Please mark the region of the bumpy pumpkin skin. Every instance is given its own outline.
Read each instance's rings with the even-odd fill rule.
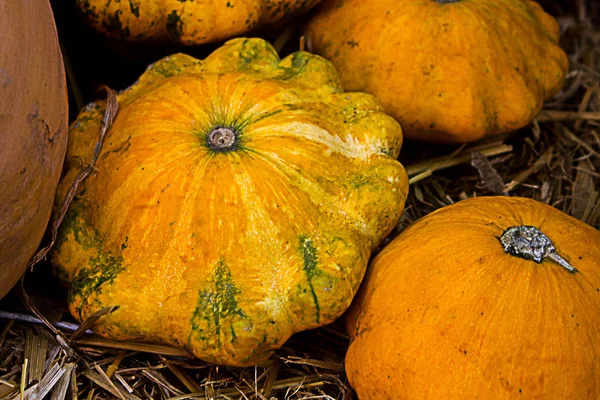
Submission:
[[[160,41],[169,40],[188,45],[195,45],[219,41],[248,32],[259,26],[271,24],[297,13],[305,12],[321,0],[170,0],[130,0],[126,1],[102,0],[76,0],[86,22],[97,30],[111,37],[132,40],[151,40]]]
[[[66,217],[51,259],[61,277],[70,283],[70,310],[79,321],[104,307],[119,305],[117,312],[102,318],[93,330],[109,338],[161,342],[187,349],[198,357],[219,364],[248,365],[262,361],[293,333],[327,324],[344,312],[356,292],[371,252],[394,227],[402,211],[408,187],[406,173],[397,159],[402,140],[400,125],[384,113],[374,97],[361,93],[343,93],[334,68],[325,59],[300,51],[280,61],[271,45],[259,39],[236,39],[227,43],[203,61],[180,54],[168,57],[151,66],[135,85],[119,95],[119,111],[103,145],[95,173],[84,182]],[[100,101],[81,113],[69,132],[68,169],[57,198],[61,199],[83,162],[91,158],[105,104]],[[233,148],[218,151],[209,146],[210,137],[220,126],[238,132]]]
[[[393,241],[372,261],[360,290],[348,313],[347,326],[352,339],[346,358],[348,378],[361,399],[596,399],[600,394],[600,372],[598,365],[600,338],[600,232],[585,224],[549,206],[524,198],[484,197],[464,201],[437,211],[416,222]],[[539,263],[506,254],[498,239],[508,227],[521,225],[535,226],[551,239],[559,254],[579,271],[571,273],[554,262],[546,259]]]
[[[470,142],[485,136],[512,131],[527,125],[539,112],[545,99],[554,95],[561,89],[568,71],[568,58],[558,44],[559,26],[536,2],[519,0],[460,0],[451,2],[438,0],[382,0],[375,2],[359,0],[325,0],[306,28],[308,49],[329,59],[338,68],[344,89],[370,92],[380,100],[386,111],[401,123],[405,137],[438,142]]]

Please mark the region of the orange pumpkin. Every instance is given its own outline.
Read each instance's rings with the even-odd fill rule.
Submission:
[[[135,85],[119,95],[119,111],[107,135],[93,175],[84,182],[65,219],[51,259],[61,277],[70,284],[70,311],[80,321],[104,307],[121,306],[115,313],[100,319],[93,330],[109,338],[160,342],[183,348],[200,358],[220,364],[248,365],[263,361],[293,333],[327,324],[346,311],[362,279],[370,253],[392,229],[402,212],[408,185],[405,171],[397,159],[402,140],[400,125],[383,113],[375,98],[363,93],[343,93],[334,68],[325,59],[300,51],[280,60],[270,44],[260,39],[233,39],[202,61],[178,53],[153,64]],[[84,162],[91,158],[106,103],[98,101],[81,113],[70,131],[67,174],[60,187],[59,201]]]
[[[166,0],[130,0],[126,1],[102,0],[76,0],[86,22],[107,36],[130,40],[150,40],[161,41],[168,40],[188,45],[195,45],[223,40],[238,35],[243,34],[261,26],[273,24],[292,15],[306,11],[317,4],[319,0],[210,0],[206,1]]]
[[[541,109],[544,100],[554,95],[561,89],[568,70],[568,58],[558,44],[559,28],[557,22],[534,1],[512,0],[382,0],[375,2],[360,0],[326,0],[317,9],[314,17],[307,26],[307,42],[309,49],[329,59],[338,68],[344,89],[370,92],[380,100],[386,111],[401,123],[406,137],[439,142],[465,142],[518,129],[532,121]]]
[[[470,199],[439,210],[417,221],[394,240],[372,261],[362,286],[348,314],[347,326],[352,338],[345,365],[349,380],[361,399],[595,399],[600,397],[600,370],[598,366],[600,347],[600,231],[549,206],[524,198],[492,197]],[[566,262],[577,270],[572,271],[560,265]]]
[[[55,193],[62,169],[66,149],[68,121],[66,80],[51,7],[47,0],[11,1],[2,2],[0,9],[0,232],[0,299],[8,292],[25,270],[30,259],[37,250],[49,220]]]

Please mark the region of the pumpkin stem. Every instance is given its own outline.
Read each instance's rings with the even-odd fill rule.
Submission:
[[[214,151],[221,152],[235,150],[238,140],[238,134],[232,128],[224,127],[217,127],[212,130],[207,136],[207,143],[208,147]]]
[[[531,226],[514,226],[506,229],[501,236],[500,240],[506,253],[514,256],[541,263],[543,259],[547,258],[557,263],[573,274],[578,270],[572,266],[563,258],[558,254],[555,247],[550,239],[542,232],[538,228]]]

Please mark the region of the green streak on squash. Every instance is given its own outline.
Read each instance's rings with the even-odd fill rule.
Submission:
[[[252,123],[257,123],[260,121],[278,114],[282,112],[283,111],[282,109],[278,109],[278,110],[271,111],[269,112],[265,112],[256,116]]]
[[[292,80],[293,79],[305,72],[307,66],[311,60],[311,53],[297,52],[292,55],[291,64],[289,67],[285,66],[278,66],[283,72],[277,79],[284,81]]]
[[[244,39],[242,43],[238,57],[236,57],[237,63],[237,67],[242,71],[254,71],[267,69],[271,69],[276,66],[279,61],[279,58],[276,51],[266,42],[260,42],[250,39]]]
[[[166,25],[166,29],[169,34],[173,39],[178,40],[180,39],[183,29],[183,21],[174,9],[167,17]]]
[[[136,18],[139,18],[140,4],[135,2],[134,0],[129,0],[130,10],[132,14],[136,16]]]
[[[310,54],[302,52],[295,52],[292,56],[292,67],[298,71],[302,71],[306,66],[310,60],[311,56]]]
[[[229,322],[230,333],[233,341],[237,336],[233,327],[233,320],[235,316],[247,318],[243,311],[239,308],[237,298],[242,293],[235,285],[232,278],[231,273],[224,260],[222,259],[218,261],[212,281],[213,288],[200,290],[198,295],[199,299],[198,304],[191,318],[191,324],[192,328],[189,340],[194,335],[201,340],[205,341],[212,337],[216,337],[218,347],[222,346],[221,338],[222,326],[225,321]],[[204,327],[207,327],[210,332],[206,332]]]
[[[114,14],[108,15],[103,23],[104,28],[109,32],[117,32],[119,37],[126,38],[130,36],[130,31],[128,27],[124,27],[120,19],[120,15],[122,12],[122,10],[117,10]]]
[[[88,297],[93,294],[97,296],[101,293],[102,287],[113,282],[116,276],[124,270],[123,263],[123,255],[104,250],[103,242],[97,231],[88,225],[88,214],[89,206],[88,202],[82,199],[85,194],[85,188],[74,199],[70,206],[61,226],[54,248],[58,251],[71,235],[84,251],[95,250],[95,256],[89,258],[88,263],[78,271],[70,284],[69,297],[69,302],[78,304],[76,308],[81,319],[83,308],[89,304]],[[58,275],[64,282],[68,282],[68,273],[64,270],[57,269]],[[128,241],[128,236],[126,242],[121,245],[121,251],[127,247]]]
[[[319,270],[317,268],[317,261],[316,249],[311,240],[304,236],[301,236],[299,249],[303,257],[304,263],[304,267],[303,267],[316,309],[316,322],[320,324],[320,305],[312,282],[313,278],[319,274]]]
[[[74,278],[73,278],[69,292],[69,302],[74,304],[79,297],[79,305],[76,307],[79,314],[80,319],[82,319],[82,311],[85,306],[89,304],[89,296],[93,294],[97,296],[101,293],[103,286],[110,285],[119,274],[124,270],[123,263],[123,255],[115,255],[110,252],[106,252],[99,248],[96,257],[90,258],[88,267],[80,269]]]
[[[167,78],[178,75],[181,71],[177,64],[173,63],[163,62],[158,63],[154,64],[149,68],[155,73],[165,78]]]
[[[63,244],[68,238],[68,234],[72,233],[76,242],[82,246],[83,250],[87,251],[92,248],[101,248],[101,241],[98,237],[97,233],[90,228],[87,223],[88,217],[85,212],[89,209],[88,203],[80,198],[85,194],[85,189],[75,197],[68,210],[64,218],[58,235],[55,244],[55,249],[59,250]]]

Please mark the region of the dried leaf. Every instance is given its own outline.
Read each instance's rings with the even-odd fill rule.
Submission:
[[[479,152],[475,151],[471,153],[471,165],[477,169],[481,178],[482,182],[487,189],[496,194],[503,194],[505,185],[500,175],[487,158]]]
[[[55,244],[57,238],[58,230],[75,195],[79,184],[85,180],[93,170],[96,162],[99,156],[105,135],[112,124],[118,110],[117,92],[107,87],[103,87],[107,93],[107,104],[101,130],[94,151],[92,158],[87,165],[84,165],[73,183],[69,189],[59,212],[53,216],[53,221],[51,231],[51,242],[36,253],[29,264],[30,268],[46,257],[47,254]],[[40,313],[25,289],[24,283],[26,274],[24,274],[20,282],[22,294],[27,308],[35,315],[56,335],[59,342],[67,347],[69,352],[73,351],[69,344],[69,340],[65,337],[63,333],[56,329],[44,315]]]
[[[73,341],[78,339],[80,337],[85,334],[87,330],[93,326],[101,317],[111,313],[117,310],[120,306],[113,306],[109,307],[103,308],[88,316],[86,319],[73,334],[70,339]]]
[[[435,158],[433,159],[407,166],[406,169],[408,176],[411,177],[410,182],[411,185],[429,176],[434,172],[447,168],[470,162],[472,157],[470,153],[465,152],[464,148],[460,148],[458,152],[455,152],[447,156]],[[510,152],[513,150],[512,146],[499,143],[492,146],[488,146],[481,148],[473,148],[468,152],[477,151],[487,157],[493,156]]]
[[[29,267],[31,268],[40,261],[44,259],[55,243],[57,238],[58,229],[61,224],[72,201],[77,191],[78,187],[89,175],[93,170],[100,153],[106,133],[111,126],[118,111],[117,94],[114,90],[105,86],[103,87],[107,94],[107,103],[101,129],[98,140],[96,144],[92,158],[88,164],[84,165],[75,180],[72,184],[68,191],[61,208],[57,214],[53,216],[52,231],[52,238],[50,244],[44,247],[37,252],[29,263]]]

